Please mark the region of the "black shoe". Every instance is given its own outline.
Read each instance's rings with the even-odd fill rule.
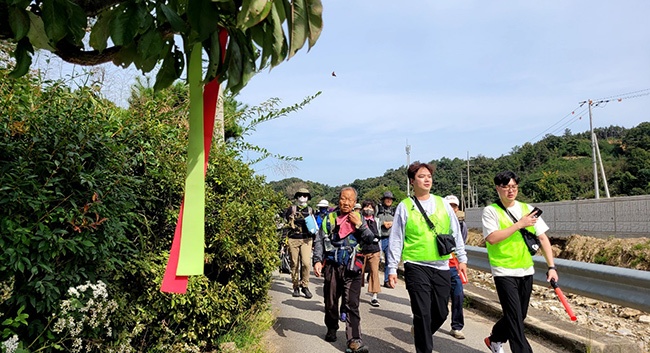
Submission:
[[[300,290],[297,288],[295,288],[293,292],[293,297],[299,297],[300,295]]]
[[[328,342],[333,342],[337,341],[337,330],[333,329],[328,329],[325,339]]]
[[[372,299],[370,303],[371,305],[371,306],[375,307],[379,307],[380,305],[378,300],[376,299]]]
[[[388,281],[385,281],[384,283],[384,287],[387,288],[391,288]]]
[[[309,287],[302,287],[302,291],[306,298],[308,299],[312,298],[313,295],[312,294],[308,288]]]
[[[368,348],[364,345],[360,339],[352,339],[348,344],[348,346],[346,350],[346,352],[351,353],[368,353]]]

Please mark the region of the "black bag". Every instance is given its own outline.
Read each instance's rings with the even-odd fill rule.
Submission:
[[[533,233],[522,227],[519,231],[522,236],[524,241],[531,256],[535,256],[541,245],[537,236]],[[500,200],[496,204],[503,209],[508,215],[512,220],[514,224],[518,221],[505,207]]]
[[[279,268],[279,272],[288,274],[291,273],[290,256],[290,254],[287,247],[283,245],[280,255],[281,262]]]
[[[419,201],[416,197],[411,197],[424,217],[429,227],[434,233],[436,236],[436,242],[438,250],[439,256],[447,255],[451,253],[455,250],[456,246],[455,238],[450,234],[437,234],[437,233],[433,224],[421,205]]]

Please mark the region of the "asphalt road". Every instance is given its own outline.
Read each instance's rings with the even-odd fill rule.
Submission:
[[[326,329],[324,324],[323,279],[311,276],[310,289],[314,295],[311,299],[292,297],[292,287],[290,275],[274,273],[270,293],[272,308],[276,318],[276,324],[266,334],[265,338],[269,352],[312,352],[317,353],[344,352],[346,347],[344,322],[339,329],[337,342],[331,343],[324,340]],[[371,353],[415,352],[413,341],[410,331],[411,323],[411,314],[408,295],[401,279],[396,289],[383,288],[379,295],[380,307],[371,307],[370,302],[370,295],[366,293],[367,287],[363,288],[360,305],[362,338]],[[465,339],[459,340],[449,335],[450,325],[449,319],[434,336],[434,352],[455,353],[491,353],[482,341],[490,332],[494,319],[482,316],[477,311],[465,310]],[[535,353],[566,352],[560,348],[554,346],[550,343],[529,335],[528,338]],[[506,343],[504,351],[511,352]]]

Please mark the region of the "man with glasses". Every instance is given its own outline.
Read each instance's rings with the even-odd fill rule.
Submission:
[[[519,178],[513,171],[504,171],[494,177],[495,188],[500,200],[484,208],[482,218],[483,230],[492,274],[504,316],[493,326],[491,334],[484,341],[492,353],[503,353],[502,343],[509,342],[512,353],[527,353],[533,351],[524,334],[524,324],[532,291],[534,269],[531,255],[521,233],[524,228],[538,237],[548,267],[547,281],[559,279],[554,264],[553,253],[549,239],[545,233],[549,228],[543,220],[531,212],[533,207],[517,200]]]

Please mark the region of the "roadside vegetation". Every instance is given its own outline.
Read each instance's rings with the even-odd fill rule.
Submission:
[[[223,342],[231,342],[244,352],[261,352],[259,338],[271,325],[268,309],[268,292],[272,271],[278,266],[277,212],[288,205],[288,199],[269,188],[262,177],[256,175],[244,158],[254,152],[261,158],[273,157],[290,160],[243,141],[261,122],[281,117],[305,106],[315,95],[287,108],[280,108],[278,100],[270,100],[259,107],[241,106],[232,95],[226,98],[225,142],[213,144],[206,179],[206,251],[204,276],[190,276],[187,295],[162,294],[160,287],[181,202],[185,175],[188,93],[182,83],[156,93],[142,84],[134,86],[129,109],[124,109],[101,97],[96,86],[72,89],[60,81],[46,81],[33,73],[14,80],[7,78],[9,68],[0,69],[0,247],[0,352],[132,352],[214,352]]]

